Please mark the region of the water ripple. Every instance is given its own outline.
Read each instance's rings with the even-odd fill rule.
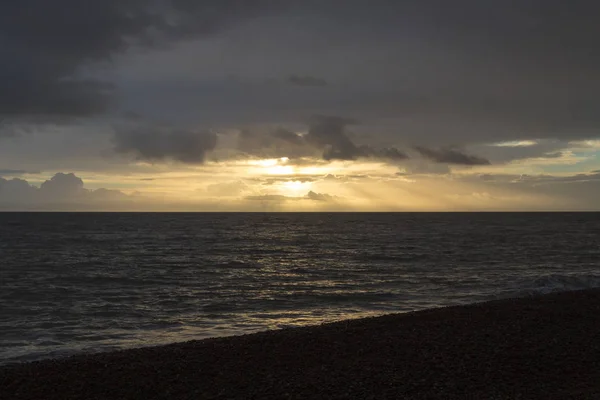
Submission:
[[[0,363],[72,354],[79,351],[98,351],[297,326],[353,317],[405,311],[535,293],[600,286],[600,215],[592,213],[558,214],[127,214],[56,214],[0,213]]]

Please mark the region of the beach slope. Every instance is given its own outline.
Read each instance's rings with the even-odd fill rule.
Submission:
[[[164,346],[90,355],[82,355],[60,360],[49,360],[0,368],[0,399],[334,399],[341,398],[364,399],[531,399],[600,398],[600,290],[588,290],[454,307],[339,322],[325,325],[266,332],[243,336],[195,341]]]

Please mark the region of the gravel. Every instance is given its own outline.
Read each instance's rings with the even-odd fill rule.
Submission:
[[[600,399],[600,289],[507,300],[345,321],[309,327],[271,331],[248,335],[187,342],[157,347],[127,350],[13,365],[0,368],[0,399],[317,399]]]

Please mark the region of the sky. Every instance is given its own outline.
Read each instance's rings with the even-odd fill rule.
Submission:
[[[71,0],[11,0],[0,3],[0,210],[151,211],[539,211],[600,209],[600,46],[600,3],[594,1],[522,0],[362,0],[278,0],[106,0],[94,2]]]

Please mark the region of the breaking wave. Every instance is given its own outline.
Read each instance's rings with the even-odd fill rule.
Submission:
[[[561,292],[582,290],[600,288],[600,274],[549,274],[545,275],[523,279],[515,286],[503,292],[499,297],[505,298],[514,297],[522,297]]]

